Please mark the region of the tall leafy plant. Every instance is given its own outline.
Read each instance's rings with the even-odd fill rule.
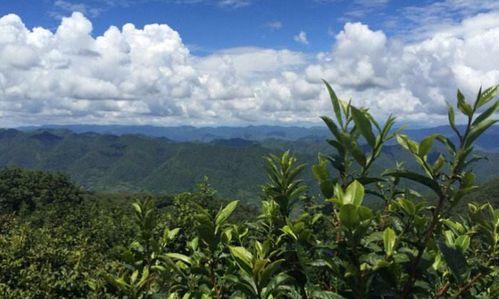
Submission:
[[[468,203],[467,212],[455,213],[456,206],[463,207],[463,199],[477,187],[471,166],[481,158],[474,155],[473,143],[497,121],[494,117],[499,105],[495,97],[498,86],[480,90],[474,102],[468,102],[459,90],[457,96],[457,109],[467,121],[464,127],[457,126],[454,108],[448,107],[449,123],[456,136],[431,135],[417,142],[395,129],[395,118],[389,117],[382,123],[378,123],[368,110],[339,99],[330,85],[325,83],[330,96],[334,118],[322,117],[331,132],[331,154],[319,155],[318,163],[311,168],[320,186],[321,196],[310,196],[300,176],[305,168],[290,152],[267,157],[268,182],[263,188],[261,212],[254,221],[235,224],[229,220],[239,204],[235,200],[217,210],[190,205],[188,209],[175,208],[194,215],[181,223],[189,230],[167,229],[158,222],[154,205],[148,201],[134,204],[138,233],[116,274],[108,277],[120,294],[135,298],[147,298],[157,294],[177,298],[344,298],[458,298],[467,297],[491,298],[499,296],[498,277],[499,210],[488,204]],[[373,166],[385,147],[393,138],[408,152],[420,168],[407,170],[401,163],[378,173]],[[385,201],[382,209],[373,208],[368,202],[377,196]],[[178,238],[182,231],[189,231],[188,237]]]

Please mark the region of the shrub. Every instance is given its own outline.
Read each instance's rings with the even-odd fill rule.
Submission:
[[[81,200],[82,190],[71,182],[67,176],[57,173],[49,173],[38,171],[25,170],[20,168],[5,168],[0,171],[0,211],[3,213],[14,212],[18,212],[22,209],[29,211],[33,211],[37,208],[54,203],[79,203]]]

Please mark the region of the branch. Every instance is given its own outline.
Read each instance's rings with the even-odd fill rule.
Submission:
[[[410,275],[405,285],[402,292],[402,298],[408,298],[411,292],[416,279],[417,273],[417,268],[420,262],[424,252],[427,246],[429,241],[431,238],[436,227],[439,222],[440,213],[443,207],[446,198],[443,195],[439,200],[436,208],[434,212],[432,221],[424,236],[423,241],[421,245],[418,249],[418,254],[412,263],[410,271]]]
[[[448,282],[446,282],[444,286],[438,290],[436,294],[437,298],[439,298],[444,297],[444,296],[447,292],[450,286],[450,283]]]
[[[482,273],[479,273],[472,279],[467,283],[460,288],[458,292],[453,298],[456,299],[461,298],[469,289],[473,287],[474,284],[482,277]]]

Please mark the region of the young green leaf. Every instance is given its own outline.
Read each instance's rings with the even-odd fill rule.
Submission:
[[[178,260],[188,264],[190,264],[192,263],[191,258],[185,255],[177,253],[166,253],[165,255],[170,258],[174,260]]]
[[[232,256],[240,267],[245,271],[248,273],[252,273],[253,265],[253,255],[248,250],[243,247],[237,246],[229,246],[229,250],[230,250]]]
[[[360,220],[363,221],[367,220],[372,219],[373,215],[373,213],[371,209],[365,206],[359,206],[358,208],[358,212]]]
[[[332,121],[332,119],[326,116],[322,116],[321,118],[327,126],[331,132],[335,137],[338,140],[342,140],[340,130],[336,124]]]
[[[287,235],[291,237],[296,241],[298,240],[298,238],[290,226],[286,225],[287,226],[284,226],[281,230]]]
[[[437,134],[433,134],[426,137],[420,142],[418,155],[421,157],[423,157],[427,155],[430,151],[433,144],[433,141],[441,135]]]
[[[398,143],[404,148],[410,152],[414,154],[417,154],[419,151],[419,144],[412,140],[406,135],[401,134],[397,134],[396,137]]]
[[[230,216],[238,205],[238,201],[236,200],[237,201],[233,201],[226,205],[226,207],[221,210],[217,215],[216,217],[215,224],[218,226],[226,221]]]
[[[415,206],[409,199],[405,198],[399,198],[397,201],[397,202],[404,212],[411,216],[415,214],[416,210]]]
[[[393,252],[394,252],[394,248],[396,240],[396,235],[393,229],[389,228],[384,229],[383,236],[384,249],[387,256],[392,256]]]
[[[339,216],[341,223],[347,227],[352,229],[353,228],[359,223],[359,219],[358,208],[352,204],[346,204],[340,207]]]
[[[455,114],[454,109],[449,103],[447,104],[448,108],[448,117],[449,123],[454,132],[455,132],[460,139],[461,139],[461,135],[455,124]]]
[[[486,119],[480,123],[475,126],[473,126],[466,138],[466,146],[470,146],[483,132],[493,125],[499,121],[499,120]]]
[[[470,244],[470,237],[467,235],[460,235],[454,242],[455,246],[460,249],[463,253],[469,248]]]
[[[329,94],[337,120],[341,127],[342,125],[343,127],[343,121],[342,119],[340,107],[339,100],[336,95],[329,83],[324,80],[323,79],[324,84],[325,84]]]
[[[499,110],[499,101],[496,101],[496,102],[479,115],[473,122],[472,125],[475,126],[479,124],[488,118],[492,115],[497,111]]]
[[[374,148],[376,144],[376,138],[372,131],[372,128],[370,120],[365,116],[365,112],[362,111],[352,106],[351,109],[352,116],[356,125],[359,129],[361,133],[371,147],[372,148]]]
[[[495,85],[486,89],[486,90],[480,93],[478,98],[476,104],[477,109],[488,103],[488,102],[494,98],[499,88],[499,85]]]
[[[462,91],[458,90],[457,95],[458,102],[457,105],[458,108],[461,112],[469,117],[471,117],[473,113],[473,110],[471,106],[465,101],[465,97],[464,96],[461,92]]]
[[[343,199],[343,203],[346,204],[352,204],[358,207],[361,205],[364,198],[365,193],[364,190],[364,186],[361,184],[356,180],[355,180],[348,186],[344,194]]]

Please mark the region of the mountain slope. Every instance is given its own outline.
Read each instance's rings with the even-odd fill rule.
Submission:
[[[38,131],[27,133],[10,130],[0,132],[0,166],[16,166],[34,169],[63,172],[68,174],[76,181],[91,190],[106,191],[125,191],[178,192],[190,190],[205,176],[209,177],[211,183],[222,195],[240,197],[258,194],[258,188],[265,180],[262,157],[272,151],[259,145],[237,146],[203,143],[174,143],[167,140],[134,135],[113,136],[90,133],[80,134],[65,132]]]
[[[311,165],[315,163],[319,152],[329,153],[331,149],[323,139],[313,138],[304,138],[294,141],[278,139],[267,139],[258,143],[240,139],[216,140],[210,143],[192,142],[173,142],[164,138],[157,138],[135,135],[124,135],[120,136],[91,133],[76,134],[68,131],[54,130],[46,130],[27,132],[12,130],[0,130],[0,166],[17,166],[33,169],[64,172],[70,175],[72,179],[90,190],[111,192],[116,191],[134,192],[173,193],[192,190],[206,175],[215,189],[224,197],[241,199],[250,202],[257,202],[261,186],[266,180],[263,156],[289,149],[297,156],[300,162],[307,164],[303,177],[312,187],[316,186],[311,170]],[[395,162],[405,162],[408,169],[417,169],[416,165],[405,151],[397,146],[388,146],[374,166],[374,171],[378,172],[393,166]],[[479,175],[479,180],[483,182],[495,177],[499,172],[499,153],[488,153],[489,160],[477,163],[474,168]]]
[[[116,125],[48,125],[40,127],[22,127],[18,130],[29,132],[43,129],[54,130],[68,130],[75,133],[93,133],[119,135],[136,134],[154,137],[164,137],[174,141],[195,141],[210,142],[218,139],[222,140],[227,139],[242,139],[256,141],[261,141],[269,139],[291,140],[293,141],[310,138],[323,140],[329,136],[330,134],[326,127],[320,126],[309,127],[287,126],[258,126],[236,127],[196,127],[188,126],[170,127],[148,126]],[[499,151],[499,125],[491,127],[477,142],[477,148],[487,151]],[[440,127],[412,129],[404,130],[404,133],[408,135],[415,140],[419,140],[431,134],[438,133],[450,137],[455,136],[450,126],[438,126]],[[464,126],[457,126],[461,131]]]

